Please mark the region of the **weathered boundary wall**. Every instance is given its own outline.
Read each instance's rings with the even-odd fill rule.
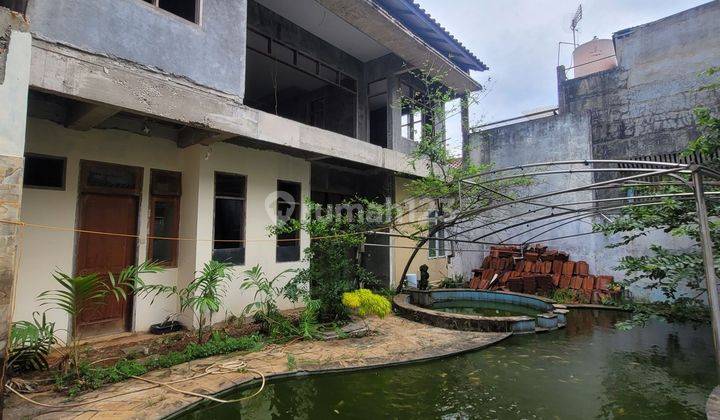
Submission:
[[[616,32],[614,36],[618,68],[575,79],[559,81],[559,104],[561,113],[591,114],[593,157],[597,159],[623,158],[675,153],[684,149],[690,141],[698,136],[693,111],[697,106],[706,106],[715,111],[720,110],[720,92],[698,89],[709,80],[698,75],[707,68],[720,65],[720,2],[714,1],[654,22]]]
[[[591,155],[590,134],[590,118],[586,115],[563,114],[500,127],[472,134],[470,140],[471,149],[470,156],[474,162],[494,164],[495,169],[533,163],[563,160],[580,160],[589,159]],[[591,184],[593,175],[586,173],[571,174],[555,174],[533,178],[530,186],[517,189],[516,194],[520,196],[533,195]],[[592,241],[572,238],[548,242],[549,246],[568,251],[575,260],[586,260],[594,267],[594,251]],[[519,204],[511,207],[505,207],[484,216],[476,225],[514,215],[520,215],[531,210],[539,210],[523,218],[535,218],[550,214],[550,210],[538,206]],[[453,271],[461,270],[467,276],[473,268],[479,268],[485,254],[478,252],[459,253],[453,262]],[[571,223],[539,237],[532,241],[589,231],[592,218],[582,222]],[[539,203],[556,203],[592,200],[592,192],[574,192],[536,200]],[[481,239],[487,242],[498,242],[527,230],[525,224]],[[506,226],[510,226],[522,221],[518,219],[470,232],[463,239],[474,239]],[[543,228],[510,239],[508,243],[521,243],[542,232]],[[565,166],[545,169],[554,170],[569,167]],[[462,248],[467,248],[468,244],[458,244]],[[550,219],[536,223],[544,224]],[[538,171],[545,168],[534,168]]]
[[[700,89],[709,80],[698,75],[709,67],[720,65],[720,2],[714,1],[654,22],[620,31],[613,35],[618,63],[617,68],[570,80],[565,79],[565,68],[558,68],[559,115],[497,128],[473,135],[472,144],[480,147],[472,156],[475,162],[494,162],[497,167],[511,166],[525,163],[582,158],[605,159],[629,159],[653,155],[659,160],[673,161],[673,155],[683,150],[698,135],[693,108],[703,106],[720,113],[720,92]],[[624,247],[606,248],[614,239],[598,235],[589,235],[549,242],[549,246],[566,249],[574,260],[583,259],[590,263],[591,272],[613,275],[621,279],[623,274],[614,269],[624,255],[643,255],[654,244],[676,250],[686,250],[693,245],[689,241],[654,231]],[[552,232],[552,237],[592,230],[586,223],[575,223]],[[631,290],[637,295],[650,298],[663,298],[660,292],[643,290],[641,284]],[[479,264],[479,257],[461,256],[471,264],[457,264],[466,272]],[[585,199],[608,197],[609,190],[600,190],[593,196],[587,192]],[[586,182],[608,179],[607,174],[583,177]],[[580,138],[585,138],[586,155],[582,156],[577,147]],[[560,188],[578,185],[568,177],[569,182]],[[550,200],[556,203],[570,201],[557,197]],[[549,142],[551,147],[540,147]]]

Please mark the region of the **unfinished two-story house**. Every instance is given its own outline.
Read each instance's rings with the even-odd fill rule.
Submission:
[[[276,224],[277,210],[299,202],[294,218],[305,217],[305,198],[330,205],[356,195],[380,199],[395,196],[396,177],[417,175],[406,161],[414,142],[411,128],[414,120],[395,105],[400,95],[413,89],[411,70],[430,64],[446,73],[443,83],[462,93],[480,88],[469,73],[486,67],[412,0],[0,0],[0,138],[3,212],[1,228],[3,239],[0,278],[2,307],[7,320],[30,319],[38,309],[37,294],[56,287],[51,274],[56,270],[70,274],[103,273],[148,260],[165,261],[166,271],[146,278],[149,283],[185,286],[209,259],[233,262],[237,278],[247,268],[259,263],[270,276],[285,269],[303,267],[302,250],[310,243],[307,235],[270,237],[266,227]],[[79,318],[77,333],[86,336],[144,330],[179,310],[173,299],[146,299],[131,296],[120,304],[112,300]],[[365,263],[388,283],[394,274],[390,246],[366,247]],[[253,296],[232,286],[225,301],[225,313],[239,313]],[[58,330],[68,327],[68,319],[61,313],[48,314]]]

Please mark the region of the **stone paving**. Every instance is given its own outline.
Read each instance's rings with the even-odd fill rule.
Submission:
[[[185,378],[203,372],[211,364],[245,360],[249,367],[260,371],[269,377],[290,374],[294,372],[318,372],[373,367],[431,359],[474,350],[488,346],[508,337],[510,333],[473,332],[448,330],[417,323],[392,315],[384,319],[373,319],[368,321],[375,334],[365,337],[326,341],[299,341],[281,346],[270,346],[261,351],[247,354],[233,354],[198,360],[171,368],[148,373],[145,377],[153,380],[167,382]],[[174,413],[191,404],[198,402],[200,398],[174,392],[164,387],[156,387],[146,382],[134,379],[108,386],[69,401],[61,395],[52,392],[29,395],[37,401],[46,404],[63,406],[110,396],[111,398],[77,407],[53,408],[40,407],[22,400],[14,395],[7,400],[4,415],[12,419],[27,418],[52,419],[58,418],[93,419],[111,418],[116,419],[161,418]],[[253,379],[253,374],[233,372],[226,374],[214,374],[175,384],[178,388],[204,394],[215,394]],[[288,355],[295,360],[294,371],[289,370]]]

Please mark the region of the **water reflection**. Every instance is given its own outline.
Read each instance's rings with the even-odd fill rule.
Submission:
[[[351,373],[303,377],[272,382],[258,398],[236,405],[204,406],[183,418],[255,419],[382,418],[445,418],[452,419],[501,418],[703,418],[705,400],[716,381],[710,329],[653,321],[647,327],[625,332],[613,329],[613,324],[627,315],[619,312],[576,310],[571,312],[567,329],[551,333],[512,337],[499,345],[482,351],[433,362],[409,366]],[[250,392],[235,392],[234,397]]]

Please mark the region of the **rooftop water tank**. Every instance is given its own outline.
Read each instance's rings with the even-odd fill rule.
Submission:
[[[573,72],[575,78],[584,76],[602,71],[611,69],[617,66],[613,41],[610,39],[599,39],[596,37],[590,41],[579,46],[573,51]]]

